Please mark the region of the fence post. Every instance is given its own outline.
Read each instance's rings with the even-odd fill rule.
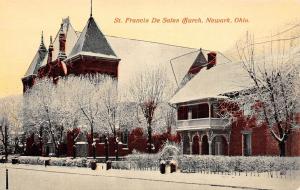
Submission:
[[[6,169],[6,190],[8,190],[8,169]]]

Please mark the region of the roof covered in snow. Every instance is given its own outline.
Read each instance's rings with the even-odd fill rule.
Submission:
[[[97,56],[109,58],[117,58],[116,55],[121,59],[118,69],[119,70],[118,75],[119,86],[121,87],[128,84],[134,75],[148,67],[159,66],[165,66],[168,78],[175,82],[174,77],[180,83],[193,64],[198,65],[207,60],[207,54],[211,51],[202,49],[200,54],[200,49],[179,46],[161,43],[111,36],[104,36],[96,24],[92,16],[87,23],[87,24],[82,32],[75,31],[70,22],[69,18],[63,20],[63,30],[66,35],[66,51],[67,59],[75,55]],[[59,51],[59,29],[53,43],[53,59],[57,58]],[[229,62],[222,55],[217,53],[217,62],[220,63]],[[43,61],[42,66],[46,65],[48,57],[46,56]]]
[[[119,77],[118,81],[120,86],[127,85],[135,74],[150,67],[161,66],[159,67],[165,66],[167,76],[170,80],[174,81],[174,75],[172,69],[170,65],[170,60],[181,55],[197,51],[197,49],[166,44],[132,39],[110,36],[105,36],[118,56],[121,60],[119,66]],[[193,63],[193,58],[181,65],[176,66],[178,69],[175,73],[181,69],[186,70],[190,67]],[[187,69],[184,67],[188,67]]]
[[[93,17],[90,17],[85,27],[81,33],[80,36],[78,40],[74,46],[68,58],[70,58],[78,54],[85,53],[91,53],[95,56],[99,56],[104,55],[109,56],[107,57],[117,58],[116,54],[115,53],[108,42],[103,34],[97,25]]]
[[[199,50],[192,48],[179,46],[160,43],[119,37],[111,36],[105,36],[107,43],[114,53],[114,55],[110,55],[106,54],[82,51],[72,56],[75,56],[79,54],[89,56],[98,56],[108,58],[116,58],[116,54],[121,60],[119,66],[119,83],[124,84],[128,82],[130,77],[139,72],[147,67],[150,67],[160,65],[165,65],[167,70],[167,74],[170,79],[174,81],[174,75],[171,68],[170,64],[170,60],[179,56],[184,56],[184,58],[174,61],[173,65],[175,70],[174,71],[176,78],[180,76],[185,74],[191,66],[199,53]],[[72,49],[75,49],[75,44],[79,44],[80,38],[84,36],[84,32],[75,31],[71,24],[69,18],[63,20],[63,30],[66,35],[66,51],[67,59],[69,58],[71,53]],[[57,58],[59,51],[59,29],[53,43],[53,59]],[[48,56],[47,54],[40,66],[45,66],[47,63]]]
[[[218,63],[218,60],[216,66],[209,69],[204,68],[188,83],[177,92],[170,101],[170,103],[180,103],[207,98],[224,98],[224,94],[232,92],[239,91],[252,86],[251,80],[249,80],[248,76],[245,70],[244,70],[239,62],[230,62]]]

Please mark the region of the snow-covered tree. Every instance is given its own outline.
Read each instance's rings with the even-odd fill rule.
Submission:
[[[35,134],[39,137],[41,144],[43,139],[53,142],[57,155],[58,153],[59,145],[63,142],[65,136],[65,132],[76,125],[79,119],[78,109],[75,104],[73,99],[74,95],[73,91],[76,90],[75,85],[65,79],[60,80],[58,84],[54,84],[48,79],[42,79],[37,82],[24,96],[24,106],[23,110],[24,130],[28,135]]]
[[[258,124],[265,124],[270,127],[270,131],[272,135],[278,143],[280,152],[280,156],[285,156],[285,145],[292,128],[295,124],[295,116],[297,104],[299,101],[299,79],[300,53],[294,45],[292,48],[290,41],[286,40],[271,40],[259,48],[255,42],[254,37],[247,33],[246,38],[243,40],[237,43],[237,51],[241,65],[251,83],[245,90],[238,92],[229,95],[229,100],[223,103],[223,108],[227,106],[227,110],[223,112],[223,116],[236,117],[244,108],[248,112],[243,114],[255,118]]]
[[[88,75],[79,77],[75,83],[76,83],[77,87],[76,91],[73,92],[75,97],[74,100],[76,103],[81,113],[82,117],[81,122],[85,125],[89,126],[90,136],[91,134],[91,140],[93,141],[95,131],[99,132],[103,129],[100,128],[100,124],[102,120],[100,116],[101,104],[101,92],[102,94],[101,84],[105,78],[106,76],[98,74],[95,75]]]
[[[16,149],[18,148],[20,135],[22,134],[22,120],[20,119],[21,114],[22,102],[22,97],[18,96],[8,96],[10,97],[1,98],[0,101],[0,141],[4,149],[6,161],[8,155],[9,149],[8,151],[9,146],[12,146],[11,142],[14,142],[15,148]]]
[[[119,155],[118,145],[119,141],[117,133],[119,129],[120,120],[124,122],[127,118],[121,116],[125,116],[126,115],[122,114],[121,113],[126,110],[122,110],[122,108],[118,91],[118,87],[117,82],[116,80],[108,76],[106,76],[100,84],[101,88],[100,87],[100,92],[99,94],[101,99],[100,100],[99,105],[101,106],[99,112],[99,116],[101,120],[100,124],[100,128],[99,132],[113,137],[115,142],[114,143],[114,149],[116,154],[116,160],[118,160],[118,153]]]
[[[174,132],[175,131],[176,119],[177,110],[173,106],[166,102],[163,102],[158,108],[158,110],[155,116],[155,121],[154,123],[155,127],[154,131],[158,133],[170,132]]]
[[[162,103],[166,101],[169,96],[167,92],[168,80],[167,76],[165,74],[164,69],[158,68],[148,68],[136,75],[134,79],[132,79],[132,83],[130,85],[129,90],[131,98],[139,107],[142,113],[145,120],[147,126],[148,144],[148,152],[151,153],[152,148],[152,141],[153,123],[154,119],[157,109]]]

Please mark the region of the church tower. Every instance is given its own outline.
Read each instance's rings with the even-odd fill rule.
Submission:
[[[92,0],[91,3],[91,12],[87,23],[82,32],[75,31],[70,22],[69,17],[63,19],[59,30],[53,41],[51,36],[50,41],[49,50],[47,50],[44,44],[43,35],[42,33],[40,46],[25,75],[22,79],[23,87],[23,93],[34,85],[36,78],[52,77],[55,84],[58,81],[59,77],[63,77],[70,74],[78,75],[85,74],[93,74],[97,73],[109,75],[117,79],[118,77],[118,67],[120,60],[115,53],[106,38],[97,25],[92,14]]]
[[[47,50],[44,44],[43,33],[43,31],[41,37],[41,42],[39,48],[34,57],[30,65],[23,78],[22,77],[23,88],[23,92],[27,92],[25,91],[30,88],[34,85],[38,72],[38,68],[39,69],[42,62],[47,54]]]
[[[118,65],[120,60],[115,53],[108,42],[104,35],[99,28],[96,23],[93,17],[91,12],[90,18],[89,18],[87,23],[79,37],[70,54],[65,61],[67,65],[69,74],[74,74],[76,75],[97,73],[106,74],[116,78],[118,77]]]

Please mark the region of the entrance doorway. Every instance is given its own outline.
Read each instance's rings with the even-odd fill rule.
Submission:
[[[227,142],[224,136],[220,135],[219,135],[215,137],[214,137],[212,141],[212,154],[215,155],[227,155],[228,153],[228,147]]]
[[[197,134],[193,137],[192,146],[192,154],[198,154],[199,156],[200,152],[200,148],[199,144],[200,142],[200,138],[198,134]]]
[[[208,155],[209,153],[209,146],[208,139],[207,135],[205,135],[202,137],[201,148],[201,154],[204,155]]]
[[[186,132],[183,136],[183,154],[190,154],[190,139],[187,133]]]

